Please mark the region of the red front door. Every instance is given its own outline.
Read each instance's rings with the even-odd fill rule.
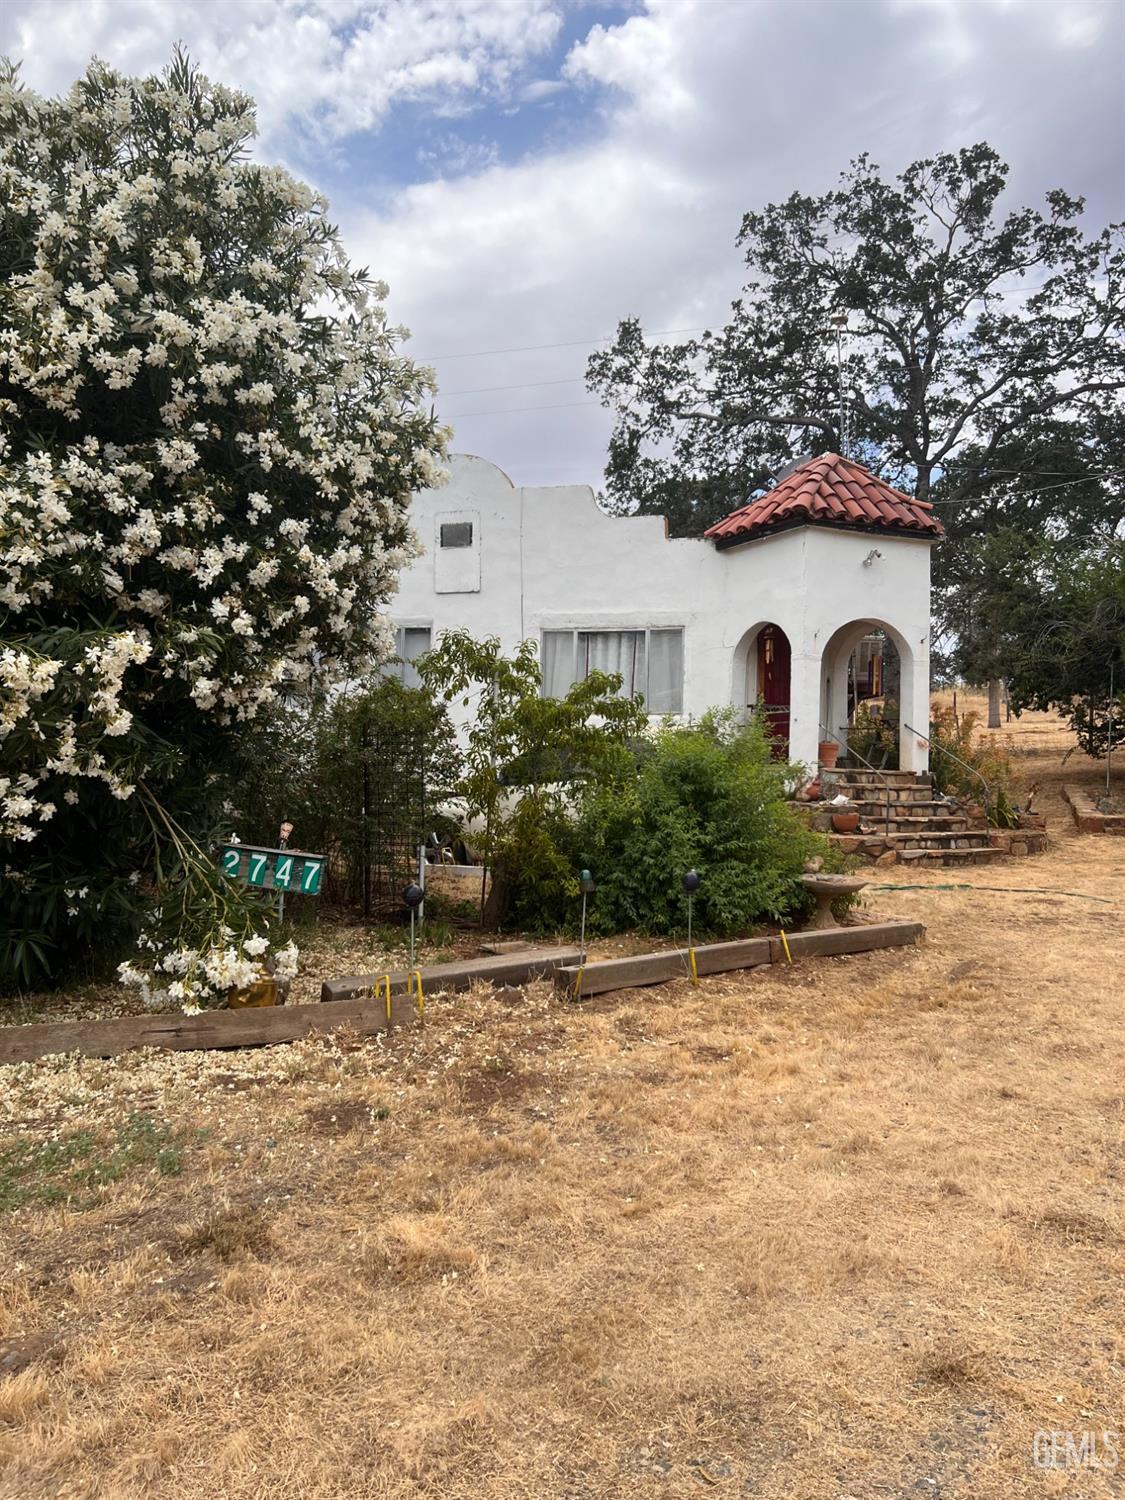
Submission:
[[[789,749],[791,650],[787,635],[775,624],[762,627],[757,639],[758,653],[758,700],[763,709],[774,743],[774,753],[777,758],[787,758]]]

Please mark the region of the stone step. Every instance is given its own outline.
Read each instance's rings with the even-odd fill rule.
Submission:
[[[829,786],[822,785],[822,789],[828,799],[841,794],[853,801],[862,801],[874,806],[901,805],[930,804],[933,800],[932,790],[926,786],[894,786],[886,788],[878,788],[868,785],[856,786],[834,782]]]
[[[953,831],[927,830],[893,831],[885,836],[887,842],[900,849],[953,849],[990,848],[990,834],[986,831],[957,830]]]
[[[933,849],[899,850],[898,859],[900,863],[920,862],[948,866],[988,864],[1001,857],[1003,852],[999,849],[991,847],[964,849]]]
[[[942,819],[959,818],[964,816],[957,804],[932,800],[912,799],[905,802],[891,802],[890,807],[892,821],[934,818]],[[861,817],[868,821],[877,818],[886,818],[888,803],[865,798],[861,800],[852,800],[849,810],[859,812]]]
[[[906,828],[896,834],[891,834],[891,838],[939,838],[946,843],[951,843],[958,838],[968,838],[974,843],[989,842],[989,829],[985,828],[921,828]]]
[[[881,835],[890,832],[901,834],[960,833],[977,832],[982,830],[972,829],[966,818],[956,814],[940,817],[911,817],[893,813],[888,820],[885,809],[875,809],[861,815],[861,826]]]
[[[899,786],[932,785],[932,776],[928,773],[917,773],[906,771],[878,771],[862,768],[835,767],[837,768],[822,768],[821,775],[857,785],[886,785]]]
[[[949,833],[970,831],[970,826],[967,818],[960,814],[915,816],[896,815],[892,813],[889,821],[891,830],[900,833]],[[870,822],[879,821],[880,827],[885,827],[887,820],[877,815],[864,820]]]

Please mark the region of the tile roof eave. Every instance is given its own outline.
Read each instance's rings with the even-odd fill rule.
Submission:
[[[807,515],[800,515],[772,523],[759,524],[747,529],[709,536],[718,551],[727,550],[733,547],[804,527],[817,530],[829,529],[871,536],[889,536],[922,541],[932,544],[944,541],[944,527],[940,532],[925,528],[885,522],[873,523],[849,523],[842,520],[824,520],[811,518]]]

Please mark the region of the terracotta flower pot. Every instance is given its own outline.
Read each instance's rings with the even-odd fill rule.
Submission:
[[[832,827],[835,832],[841,834],[849,834],[857,831],[860,819],[858,812],[839,812],[831,814]]]
[[[837,762],[840,746],[834,741],[823,741],[818,745],[818,756],[820,765],[826,768],[834,768]]]

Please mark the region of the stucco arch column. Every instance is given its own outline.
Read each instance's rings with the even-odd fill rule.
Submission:
[[[846,743],[849,719],[848,702],[849,667],[852,655],[857,645],[866,632],[866,626],[860,623],[837,638],[833,636],[825,650],[823,660],[824,688],[822,699],[822,726],[829,732],[824,738],[835,736]]]
[[[821,653],[804,649],[799,651],[794,647],[791,660],[790,721],[790,744],[789,757],[792,762],[801,763],[815,773],[818,763],[818,746],[821,739],[820,728],[821,694]]]
[[[900,697],[900,737],[899,760],[901,770],[928,772],[930,747],[927,739],[920,737],[929,735],[930,714],[929,689],[929,633],[916,642],[903,641],[896,636],[896,643],[899,647],[901,676]]]

